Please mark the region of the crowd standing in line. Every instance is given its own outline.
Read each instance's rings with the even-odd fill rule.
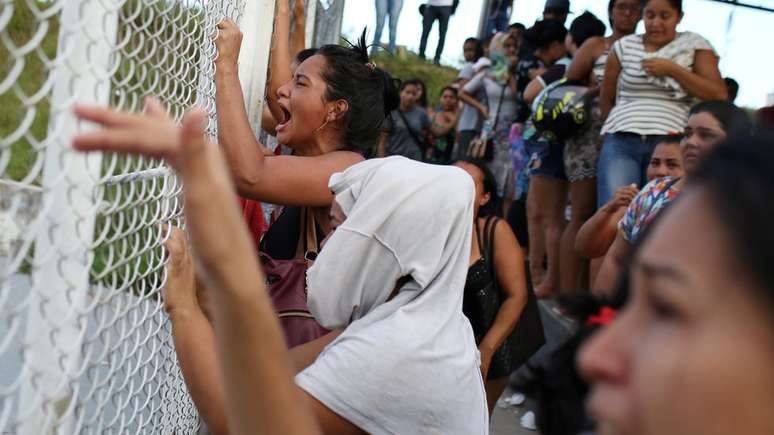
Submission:
[[[544,373],[543,391],[564,391],[565,397],[543,395],[538,420],[545,434],[610,433],[677,434],[774,434],[773,278],[766,251],[774,242],[768,205],[774,193],[774,147],[765,131],[772,111],[760,109],[754,126],[746,112],[733,104],[739,83],[719,75],[717,52],[700,34],[676,31],[683,14],[681,0],[608,0],[610,34],[592,13],[580,13],[566,29],[569,0],[547,0],[542,20],[529,27],[503,20],[513,1],[492,2],[491,33],[464,41],[464,68],[430,105],[426,83],[416,78],[397,79],[371,62],[365,34],[352,46],[303,47],[303,19],[291,33],[288,0],[277,6],[264,127],[287,151],[282,155],[252,136],[236,68],[242,33],[229,19],[218,24],[216,72],[219,148],[207,142],[202,129],[204,112],[192,110],[178,127],[152,97],[141,116],[95,107],[77,107],[76,115],[105,128],[75,138],[75,149],[117,151],[164,158],[183,178],[188,232],[168,227],[169,262],[163,295],[184,380],[202,418],[212,433],[376,434],[411,433],[487,434],[491,414],[512,373],[535,352],[520,347],[532,299],[559,297],[561,315],[574,317],[583,333],[558,350]],[[439,21],[440,38],[434,61],[439,64],[449,18],[458,2],[431,0],[423,7],[422,58],[433,22]],[[377,1],[377,43],[387,14],[390,18],[390,51],[395,49],[396,24],[402,1]],[[289,321],[281,306],[293,295],[302,314]],[[266,226],[260,209],[268,203],[281,206]],[[286,273],[271,268],[283,260],[300,272]],[[562,366],[570,376],[549,379]],[[646,33],[634,34],[641,19]],[[588,413],[582,406],[589,390]]]

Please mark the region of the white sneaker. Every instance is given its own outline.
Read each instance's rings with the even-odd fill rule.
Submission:
[[[537,427],[535,423],[535,415],[533,411],[528,411],[520,418],[520,423],[523,428],[533,431],[537,431]]]
[[[522,405],[525,401],[527,397],[523,394],[518,392],[514,392],[511,396],[506,398],[506,401],[512,406],[518,406]]]

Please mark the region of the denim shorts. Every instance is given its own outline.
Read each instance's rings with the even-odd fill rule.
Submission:
[[[533,140],[529,139],[524,141],[526,153],[529,157],[528,167],[530,176],[542,176],[560,180],[567,180],[564,165],[564,145],[541,140]]]

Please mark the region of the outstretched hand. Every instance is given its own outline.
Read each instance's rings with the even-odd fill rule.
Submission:
[[[195,152],[197,143],[201,148],[205,142],[203,134],[204,123],[206,119],[205,114],[201,109],[193,109],[186,114],[179,128],[155,98],[149,96],[146,100],[145,114],[135,114],[102,107],[77,105],[74,112],[78,118],[101,125],[104,129],[77,135],[73,140],[73,148],[82,151],[109,151],[134,154],[140,154],[150,157],[165,159],[173,168],[180,171],[182,163],[181,156],[186,153]],[[200,136],[198,141],[190,139]]]

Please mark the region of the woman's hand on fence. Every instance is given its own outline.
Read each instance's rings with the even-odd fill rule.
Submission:
[[[185,232],[177,227],[168,226],[169,236],[164,245],[169,255],[166,270],[166,281],[161,291],[165,310],[170,316],[177,313],[192,312],[200,309],[198,304],[195,277],[195,268],[187,241]]]
[[[215,60],[216,67],[220,67],[224,66],[233,67],[237,65],[243,34],[231,19],[225,19],[217,24],[218,33],[215,42],[218,54]]]
[[[656,77],[669,76],[673,75],[674,68],[678,67],[680,66],[670,60],[661,58],[650,58],[642,61],[642,66],[645,71],[648,75]]]

